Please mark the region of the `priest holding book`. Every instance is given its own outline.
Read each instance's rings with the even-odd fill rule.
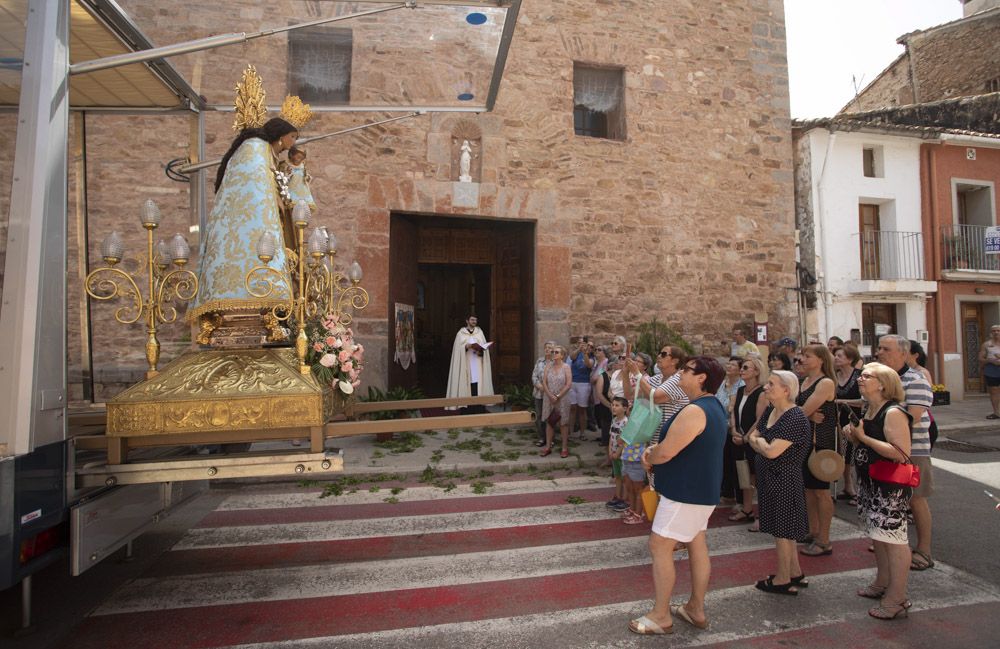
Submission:
[[[469,315],[465,325],[457,333],[454,342],[446,394],[446,398],[493,395],[492,372],[489,349],[492,343],[487,341],[483,332],[477,325],[478,321],[476,315]],[[485,406],[473,406],[464,410],[468,413],[486,413]],[[458,409],[454,405],[449,410]]]

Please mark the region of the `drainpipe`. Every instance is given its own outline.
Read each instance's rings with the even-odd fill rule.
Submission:
[[[820,217],[818,221],[820,227],[815,229],[819,232],[816,241],[821,255],[822,275],[822,289],[821,296],[823,301],[824,315],[824,331],[821,331],[821,339],[827,339],[831,334],[830,330],[832,295],[829,289],[829,256],[825,243],[825,233],[827,221],[825,217],[825,203],[824,198],[825,192],[826,172],[830,155],[837,135],[831,128],[818,183],[817,198],[817,212]]]
[[[929,218],[931,249],[931,278],[938,283],[938,290],[935,295],[934,304],[934,337],[937,363],[936,374],[939,383],[944,383],[944,366],[942,297],[940,222],[938,213],[935,159],[936,145],[930,145],[927,150]]]

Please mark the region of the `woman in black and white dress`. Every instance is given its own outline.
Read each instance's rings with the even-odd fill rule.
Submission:
[[[733,403],[730,434],[730,442],[733,461],[747,460],[751,474],[755,473],[755,462],[754,451],[748,446],[746,437],[760,418],[767,405],[767,400],[762,398],[764,385],[769,377],[769,369],[759,357],[749,357],[740,364],[740,377],[745,383],[737,389]],[[733,513],[729,518],[730,521],[743,521],[754,522],[753,503],[754,488],[749,486],[741,489],[741,510]],[[750,531],[759,531],[759,527],[755,524]]]
[[[869,610],[871,617],[885,620],[906,616],[910,603],[906,596],[911,557],[907,534],[907,519],[912,488],[876,481],[869,476],[869,466],[879,460],[905,462],[910,452],[910,416],[900,404],[906,397],[897,371],[879,363],[868,363],[863,369],[859,382],[861,393],[868,403],[864,420],[848,428],[848,433],[856,445],[854,461],[857,473],[858,495],[858,510],[864,532],[873,540],[877,569],[874,581],[856,593],[860,596],[880,600],[880,605]]]

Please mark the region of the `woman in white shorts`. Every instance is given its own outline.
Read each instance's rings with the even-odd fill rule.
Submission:
[[[707,355],[688,359],[681,371],[680,386],[691,402],[675,414],[661,429],[656,443],[647,448],[643,456],[643,467],[654,472],[654,486],[660,496],[649,541],[653,562],[655,597],[653,609],[645,615],[630,621],[628,629],[637,634],[654,635],[672,632],[673,615],[700,629],[707,628],[708,622],[704,608],[710,573],[710,563],[705,534],[710,516],[719,500],[722,475],[722,453],[728,429],[726,412],[715,395],[725,376],[725,370],[717,360]],[[670,600],[676,577],[673,561],[674,548],[679,541],[687,544],[691,574],[691,594],[686,604],[671,608]]]

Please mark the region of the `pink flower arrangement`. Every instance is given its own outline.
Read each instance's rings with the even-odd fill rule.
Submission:
[[[363,368],[364,350],[362,345],[354,343],[352,331],[341,324],[336,316],[326,316],[320,320],[309,324],[307,328],[310,344],[306,362],[320,381],[339,390],[344,394],[351,395],[361,382],[360,376]]]

